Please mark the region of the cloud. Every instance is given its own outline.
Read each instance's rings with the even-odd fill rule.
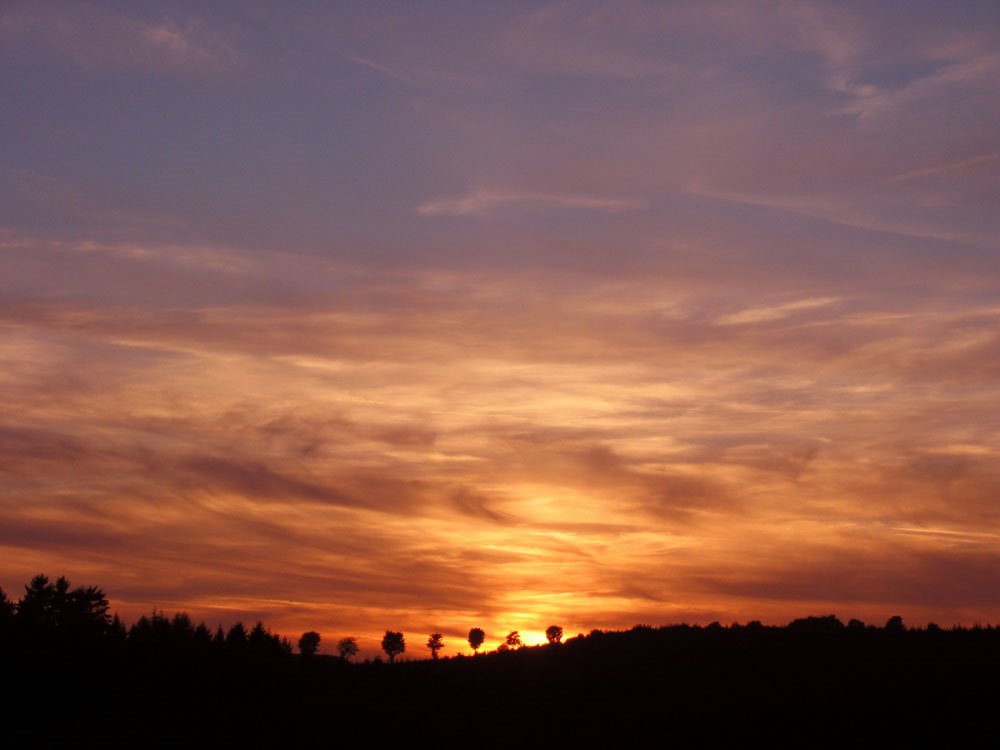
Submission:
[[[25,577],[44,569],[102,583],[129,613],[148,609],[150,598],[213,620],[256,614],[294,631],[323,626],[378,630],[391,615],[409,629],[435,619],[459,633],[471,619],[501,630],[576,613],[659,612],[658,620],[693,612],[746,618],[746,601],[755,596],[773,617],[797,615],[811,596],[807,579],[790,576],[784,555],[820,567],[825,556],[795,549],[804,539],[831,545],[850,529],[877,544],[901,536],[943,551],[965,532],[994,525],[996,422],[987,406],[996,400],[995,309],[955,298],[890,307],[882,298],[815,296],[778,302],[772,292],[743,293],[737,312],[706,289],[658,277],[604,282],[555,274],[481,284],[479,271],[354,276],[343,295],[298,308],[248,303],[178,312],[151,297],[145,306],[42,301],[1,306],[4,416],[0,444],[6,546],[21,564],[7,575]],[[825,596],[875,605],[900,577],[874,566],[878,585],[848,575]],[[988,596],[972,588],[940,606],[988,607]],[[913,613],[939,599],[908,598]],[[749,565],[763,545],[774,558]],[[951,534],[899,532],[913,528],[944,529]],[[131,571],[118,570],[122,556],[134,559]]]
[[[930,73],[908,82],[903,87],[880,89],[868,88],[843,108],[843,112],[857,116],[862,124],[873,126],[890,118],[920,114],[933,109],[942,101],[954,98],[957,91],[965,91],[970,94],[989,86],[1000,68],[1000,54],[988,49],[962,50],[961,57]],[[996,104],[987,99],[987,111],[996,111]],[[975,112],[981,113],[982,109],[977,105]]]
[[[742,574],[729,580],[706,581],[707,585],[748,598],[807,600],[843,607],[845,603],[876,602],[886,609],[899,606],[922,607],[931,612],[955,608],[992,608],[1000,604],[1000,598],[984,584],[1000,560],[995,551],[982,549],[954,550],[922,550],[894,544],[883,551],[817,549],[809,558],[800,560],[793,566],[782,565]]]
[[[831,305],[841,301],[838,297],[825,297],[824,298],[804,299],[772,306],[748,309],[722,316],[717,321],[722,324],[731,325],[751,324],[781,319],[798,312],[817,309]]]
[[[994,568],[1000,387],[996,181],[995,11],[969,7],[967,16],[918,6],[904,14],[824,3],[630,3],[626,12],[588,2],[496,11],[254,10],[235,27],[218,11],[115,15],[66,4],[3,14],[1,34],[24,79],[6,142],[17,156],[2,197],[9,226],[0,230],[0,532],[3,587],[15,590],[39,570],[101,584],[129,617],[157,604],[218,622],[258,616],[287,632],[357,633],[375,649],[385,627],[458,634],[479,623],[492,633],[562,623],[568,632],[684,618],[787,621],[816,607],[885,619],[897,605],[908,618],[996,620]],[[259,61],[252,98],[239,72]],[[963,576],[962,590],[949,595],[948,575]]]
[[[533,67],[549,74],[602,76],[617,79],[678,80],[691,73],[688,58],[704,55],[706,50],[724,49],[738,59],[750,59],[762,49],[780,49],[804,55],[818,55],[833,71],[848,69],[864,46],[864,23],[846,10],[824,3],[777,3],[750,7],[737,2],[691,3],[663,3],[633,2],[627,14],[616,13],[596,3],[563,4],[555,3],[524,13],[500,33],[495,46],[508,64]],[[694,40],[695,54],[686,46]]]
[[[887,180],[888,183],[898,183],[935,177],[954,172],[960,172],[992,163],[1000,159],[1000,153],[992,153],[937,166],[914,169],[892,177]]]
[[[245,66],[249,59],[248,55],[237,47],[230,35],[214,28],[202,19],[194,17],[163,17],[154,21],[131,16],[97,12],[82,13],[79,8],[69,5],[44,15],[20,14],[15,26],[20,33],[30,30],[41,34],[50,45],[85,69],[118,68],[139,71],[224,74]]]
[[[989,234],[974,228],[950,226],[946,223],[936,222],[912,211],[912,206],[907,205],[905,215],[900,216],[893,205],[870,195],[867,202],[859,196],[843,195],[779,195],[763,193],[747,194],[693,185],[686,187],[688,193],[733,203],[783,211],[862,230],[880,232],[921,239],[929,239],[987,247],[992,241]]]
[[[640,210],[646,207],[646,201],[641,199],[534,193],[511,192],[480,190],[463,195],[426,201],[418,206],[417,212],[424,216],[465,216],[489,214],[501,209],[534,212],[569,210],[595,211],[605,213],[615,213]]]
[[[348,56],[347,59],[354,63],[371,69],[388,78],[404,84],[411,84],[414,82],[412,78],[384,64],[359,56]]]

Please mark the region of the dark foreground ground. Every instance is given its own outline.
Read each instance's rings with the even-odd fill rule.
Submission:
[[[785,627],[639,627],[626,632],[594,633],[561,644],[472,657],[396,663],[348,664],[331,657],[302,658],[284,653],[161,644],[139,648],[120,643],[85,649],[50,643],[38,648],[15,644],[4,653],[1,743],[14,747],[82,744],[87,738],[109,746],[139,745],[222,746],[237,742],[255,746],[337,747],[362,743],[490,747],[638,746],[650,743],[679,746],[730,746],[754,740],[784,746],[805,747],[870,743],[967,745],[980,733],[992,745],[1000,728],[1000,629],[915,630],[844,626],[831,618],[809,618]]]

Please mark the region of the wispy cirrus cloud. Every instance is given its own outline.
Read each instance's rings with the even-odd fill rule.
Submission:
[[[932,72],[914,78],[902,86],[881,88],[870,86],[861,91],[842,111],[857,116],[862,124],[873,127],[890,119],[932,111],[942,100],[951,99],[957,91],[965,91],[965,96],[958,100],[964,106],[970,106],[981,111],[982,103],[995,113],[997,104],[989,97],[979,100],[977,92],[985,92],[995,79],[1000,68],[1000,55],[990,46],[978,46],[970,50],[962,48],[955,58],[938,65]]]
[[[411,84],[415,81],[411,77],[383,63],[377,62],[367,58],[359,56],[349,55],[347,59],[356,64],[370,69],[390,79],[406,84]]]
[[[736,204],[779,210],[858,229],[924,239],[930,239],[988,247],[995,243],[992,232],[960,225],[947,217],[937,219],[926,208],[922,211],[914,210],[912,203],[891,195],[868,194],[864,196],[841,193],[815,194],[801,194],[745,193],[691,184],[685,189],[689,193]]]
[[[730,325],[752,324],[780,319],[798,312],[822,308],[841,301],[838,297],[821,297],[794,301],[771,306],[751,308],[722,316],[718,319],[719,323]]]
[[[988,168],[995,162],[1000,161],[1000,153],[991,153],[944,164],[913,169],[889,178],[886,183],[899,183],[936,177],[956,172],[973,171],[982,167]]]
[[[50,46],[85,69],[118,68],[149,71],[222,74],[243,67],[249,60],[249,55],[238,47],[231,35],[194,16],[163,16],[155,20],[100,11],[86,12],[80,7],[65,5],[43,14],[32,9],[16,11],[7,18],[0,31],[22,34],[26,32],[39,34]]]
[[[645,199],[621,197],[606,197],[583,195],[490,190],[478,190],[466,194],[426,201],[417,206],[417,212],[424,216],[469,216],[489,214],[502,209],[530,212],[577,210],[610,213],[641,210],[647,206]]]

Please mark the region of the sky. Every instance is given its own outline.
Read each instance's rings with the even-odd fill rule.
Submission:
[[[531,644],[553,623],[569,634],[641,624],[784,621],[808,615],[965,624],[1000,621],[1000,9],[996,2],[286,2],[4,2],[0,8],[0,587],[15,597],[37,572],[101,586],[127,621],[155,608],[221,624],[263,622],[290,637],[316,629],[327,651],[349,634],[371,655],[386,628],[406,632],[409,657],[423,657],[427,633],[443,632],[448,654],[465,650],[469,627],[484,627],[490,649],[514,628]]]

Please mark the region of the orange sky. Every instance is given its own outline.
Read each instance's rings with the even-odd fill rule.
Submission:
[[[195,17],[180,3],[162,20],[100,8],[95,29],[125,50],[116,58],[85,42],[70,3],[57,29],[25,4],[14,4],[0,30],[42,44],[5,51],[3,83],[13,87],[19,72],[81,97],[32,105],[8,129],[10,201],[0,220],[0,585],[14,597],[36,572],[102,586],[127,620],[155,607],[217,624],[260,619],[290,637],[315,628],[326,643],[353,634],[370,655],[386,628],[403,630],[416,657],[430,632],[443,631],[449,654],[462,649],[469,627],[483,627],[493,648],[510,629],[537,643],[550,623],[573,633],[668,622],[783,621],[806,614],[971,624],[1000,618],[1000,418],[1000,253],[995,198],[1000,187],[996,38],[987,23],[940,18],[924,5],[901,23],[864,5],[776,4],[751,14],[740,4],[674,4],[670,12],[637,3],[621,18],[600,4],[560,5],[530,13],[448,9],[490,41],[481,50],[444,40],[444,27],[377,6],[318,20],[306,10]],[[86,158],[57,150],[74,121],[91,134]],[[161,113],[177,119],[175,132],[146,135]],[[137,98],[130,114],[114,115],[122,91]],[[338,94],[314,111],[326,80]],[[266,35],[266,13],[288,37]],[[445,51],[419,51],[436,38]]]
[[[415,634],[440,629],[454,642],[474,624],[496,637],[513,628],[536,635],[554,621],[570,632],[646,622],[781,619],[826,611],[881,620],[894,611],[915,619],[987,620],[994,610],[996,449],[991,425],[999,309],[855,311],[845,300],[809,300],[708,309],[661,279],[552,296],[541,281],[507,284],[425,273],[405,280],[406,309],[376,313],[347,302],[315,310],[207,309],[174,322],[136,310],[50,309],[7,328],[3,387],[9,399],[2,436],[8,483],[3,536],[9,589],[39,570],[105,586],[122,612],[183,609],[212,622],[262,616],[277,629],[368,636],[389,626]]]

